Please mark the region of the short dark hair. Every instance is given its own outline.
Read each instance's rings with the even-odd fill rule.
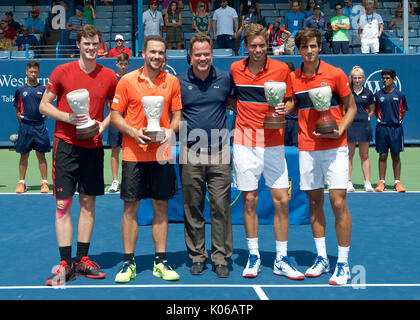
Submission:
[[[167,44],[166,40],[161,36],[159,35],[149,35],[144,38],[143,45],[143,51],[146,51],[148,42],[151,41],[156,41],[164,43],[165,47],[165,51],[166,50]]]
[[[396,72],[392,69],[385,69],[381,71],[381,76],[388,75],[393,79],[397,78],[396,77]]]
[[[211,38],[207,35],[203,33],[197,33],[190,39],[189,44],[189,51],[191,52],[193,51],[193,47],[196,42],[208,42],[211,48],[212,48],[212,42]]]
[[[95,26],[94,25],[87,24],[83,26],[82,26],[77,33],[77,37],[76,41],[80,43],[82,38],[83,37],[88,38],[92,38],[96,35],[98,36],[100,43],[102,40],[102,34],[100,30]]]
[[[118,55],[116,59],[116,62],[127,61],[128,63],[130,59],[128,54],[124,52],[122,52],[119,54]]]
[[[26,69],[33,68],[38,68],[38,69],[40,68],[40,64],[39,62],[35,60],[30,60],[32,61],[28,61],[26,68]]]
[[[316,42],[320,48],[322,44],[322,36],[321,32],[317,29],[313,28],[301,28],[297,33],[295,37],[295,43],[297,48],[300,48],[301,45],[305,45],[308,41],[308,40],[312,38],[316,38]]]

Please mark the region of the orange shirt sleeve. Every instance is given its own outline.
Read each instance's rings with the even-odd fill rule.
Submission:
[[[349,85],[349,81],[346,75],[342,70],[343,69],[339,69],[337,70],[336,81],[336,88],[335,90],[340,97],[342,98],[347,96],[352,93]]]
[[[180,87],[179,80],[176,78],[174,78],[173,83],[173,88],[172,97],[170,105],[170,110],[171,112],[179,110],[183,109],[182,108],[181,92]]]

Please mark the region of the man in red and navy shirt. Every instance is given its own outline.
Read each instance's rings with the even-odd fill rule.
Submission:
[[[393,164],[394,174],[394,189],[399,192],[406,192],[405,188],[400,184],[401,164],[399,153],[404,150],[404,143],[402,121],[408,108],[405,95],[393,86],[396,79],[396,74],[394,70],[390,69],[386,69],[381,72],[382,81],[383,85],[383,89],[375,93],[374,97],[375,105],[375,112],[377,120],[376,133],[375,137],[376,141],[376,150],[379,154],[379,176],[380,180],[375,190],[377,192],[383,192],[385,189],[385,180],[388,152],[390,150]]]

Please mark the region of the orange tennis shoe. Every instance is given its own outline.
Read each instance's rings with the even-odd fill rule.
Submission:
[[[402,185],[400,182],[397,182],[394,186],[395,191],[400,192],[406,192],[406,190]]]
[[[377,184],[377,185],[375,189],[375,192],[383,192],[385,189],[385,183],[381,181]]]
[[[26,190],[26,185],[22,182],[18,184],[15,191],[17,193],[24,193]]]
[[[49,187],[47,182],[43,182],[41,186],[41,193],[49,193]]]

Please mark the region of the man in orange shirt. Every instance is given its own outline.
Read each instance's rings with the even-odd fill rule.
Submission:
[[[296,45],[303,61],[302,67],[292,73],[292,81],[295,98],[295,104],[292,109],[287,108],[287,113],[293,113],[296,106],[298,110],[299,131],[298,138],[300,176],[300,190],[306,190],[309,199],[310,209],[310,218],[317,254],[314,264],[306,271],[305,277],[317,277],[329,271],[329,263],[326,252],[325,239],[325,218],[323,209],[324,199],[324,180],[328,184],[330,202],[336,219],[335,226],[338,243],[338,256],[337,265],[333,275],[328,282],[332,285],[344,285],[350,278],[350,273],[348,261],[351,233],[351,218],[346,201],[346,192],[348,180],[348,152],[346,130],[352,122],[357,110],[349,85],[347,77],[342,70],[320,60],[318,56],[321,50],[322,39],[321,34],[317,29],[305,28],[297,32],[295,39]],[[338,128],[333,133],[321,134],[315,132],[315,124],[318,119],[318,113],[315,109],[309,97],[308,90],[323,86],[330,86],[332,93],[330,112],[332,117],[338,123]]]
[[[286,105],[291,103],[292,90],[289,67],[284,63],[267,57],[268,41],[268,32],[264,27],[258,24],[250,24],[245,31],[244,36],[245,47],[249,52],[249,58],[234,62],[230,68],[237,92],[237,114],[233,148],[234,181],[238,189],[243,192],[244,210],[243,215],[249,253],[248,261],[242,275],[248,278],[256,278],[260,270],[261,261],[258,244],[258,216],[256,210],[258,199],[258,182],[262,173],[270,191],[274,205],[274,219],[273,226],[276,242],[276,257],[274,261],[273,272],[277,275],[282,275],[292,279],[303,279],[304,275],[297,270],[287,256],[287,247],[289,216],[288,205],[288,190],[289,186],[284,144],[284,129],[263,129],[263,122],[268,110],[268,106],[264,92],[264,83],[270,81],[285,82],[287,86],[285,97]],[[280,103],[281,113],[285,112],[285,104]]]
[[[155,247],[155,257],[153,275],[168,280],[178,280],[179,276],[170,266],[166,258],[166,248],[168,228],[168,217],[167,213],[168,201],[177,192],[174,165],[169,163],[172,158],[170,141],[178,129],[182,110],[179,80],[175,77],[161,69],[165,61],[166,41],[158,35],[145,37],[143,48],[144,67],[129,73],[119,80],[111,109],[111,122],[123,135],[121,198],[124,202],[124,210],[122,220],[122,232],[124,251],[124,264],[114,280],[118,282],[128,282],[135,277],[136,273],[134,254],[138,233],[137,212],[142,199],[151,198],[154,212],[152,230],[152,235]],[[144,130],[147,125],[147,120],[141,100],[145,96],[164,96],[164,105],[159,125],[165,130],[165,137],[161,143],[151,142],[149,137],[145,135]]]

